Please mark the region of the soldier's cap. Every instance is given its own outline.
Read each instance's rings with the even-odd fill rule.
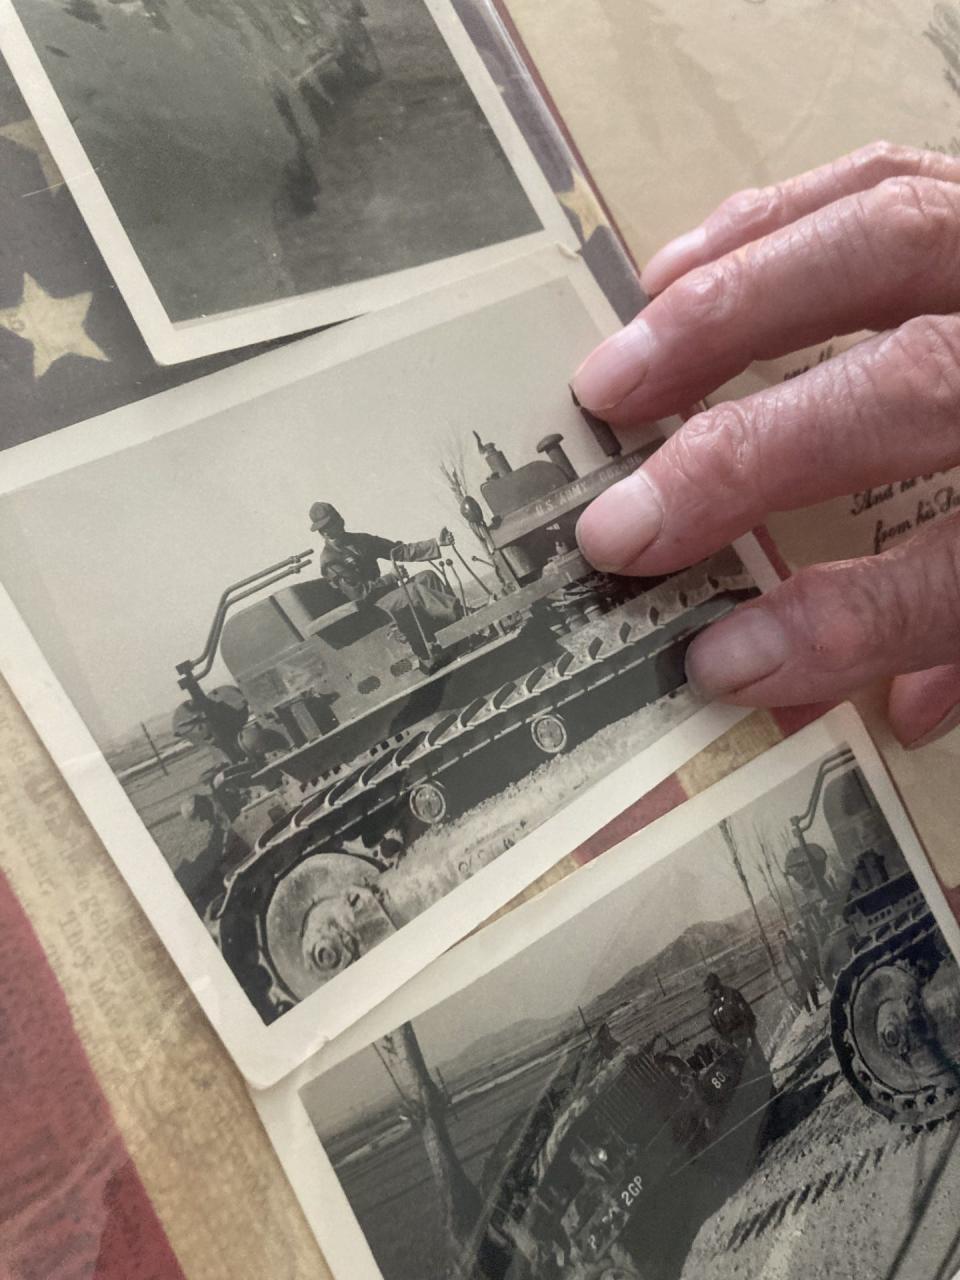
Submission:
[[[309,515],[312,530],[321,531],[332,523],[342,522],[340,514],[332,504],[326,502],[318,501],[311,505]]]
[[[704,981],[704,990],[710,990],[720,985],[721,985],[719,976],[714,972],[710,972],[706,977]]]

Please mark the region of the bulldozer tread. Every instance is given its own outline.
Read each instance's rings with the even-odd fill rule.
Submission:
[[[929,1086],[911,1091],[899,1090],[888,1081],[879,1080],[862,1054],[852,1019],[853,998],[860,983],[871,974],[889,966],[929,967],[930,944],[940,950],[939,926],[925,901],[921,898],[897,917],[884,922],[859,941],[845,966],[838,974],[831,1003],[831,1035],[836,1056],[845,1078],[864,1103],[887,1119],[918,1130],[933,1127],[960,1112],[960,1063],[952,1064],[949,1083],[933,1080]],[[918,981],[922,986],[923,974],[918,972]]]
[[[397,849],[406,852],[429,826],[410,798],[417,788],[433,783],[450,799],[442,820],[450,821],[483,801],[484,752],[521,778],[600,730],[680,687],[683,674],[677,656],[704,621],[690,622],[679,612],[661,625],[648,624],[645,611],[632,618],[606,623],[607,615],[593,621],[609,629],[601,637],[589,621],[584,635],[578,627],[561,634],[553,657],[492,687],[489,692],[438,714],[433,724],[423,722],[339,765],[325,775],[286,778],[287,807],[256,840],[248,857],[228,880],[220,920],[221,949],[235,973],[267,972],[272,982],[261,1013],[268,1022],[290,1004],[289,993],[270,958],[264,914],[282,881],[302,862],[316,855],[334,854],[357,858],[358,871],[372,867],[384,873],[398,866]],[[746,587],[735,578],[710,611],[722,616]],[[537,735],[533,724],[548,712],[558,717],[563,731]],[[663,688],[663,661],[675,668],[675,685]],[[496,747],[523,738],[519,757]]]
[[[300,856],[308,856],[313,849],[335,846],[350,835],[358,819],[358,802],[362,801],[363,816],[370,819],[401,796],[523,724],[532,722],[538,715],[570,705],[625,674],[634,666],[649,661],[655,654],[637,652],[642,636],[630,637],[616,648],[591,645],[592,661],[570,662],[567,653],[548,666],[540,665],[516,681],[445,716],[413,745],[406,743],[376,759],[377,769],[371,763],[354,769],[325,792],[325,804],[315,807],[316,796],[290,814],[290,829],[271,830],[257,845],[257,852],[276,854],[294,832],[310,839]],[[298,818],[309,806],[310,814],[307,822]]]

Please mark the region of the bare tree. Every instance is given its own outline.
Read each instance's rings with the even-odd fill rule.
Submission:
[[[771,851],[772,845],[767,831],[760,823],[754,822],[754,836],[764,864],[759,869],[777,904],[785,927],[789,930],[790,922],[779,887],[776,882]]]
[[[477,1225],[481,1207],[481,1199],[471,1180],[467,1176],[454,1147],[447,1124],[445,1098],[427,1066],[413,1026],[408,1023],[378,1042],[378,1052],[403,1102],[408,1115],[420,1133],[431,1169],[440,1209],[441,1238],[446,1244],[447,1258],[438,1260],[438,1274],[444,1277],[457,1274],[461,1257]]]
[[[470,490],[467,461],[462,437],[452,434],[438,460],[438,470],[442,485],[455,497],[458,514],[468,526],[483,552],[482,562],[493,569],[501,586],[508,591],[516,584],[505,578],[499,557],[494,552],[488,531],[482,525],[470,520],[464,512],[464,502],[475,497]]]
[[[722,819],[718,826],[730,853],[736,871],[754,916],[763,945],[767,953],[772,971],[782,989],[787,992],[776,957],[770,943],[752,890],[742,862],[738,845],[730,819]]]

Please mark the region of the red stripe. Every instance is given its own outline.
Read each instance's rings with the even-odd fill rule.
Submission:
[[[0,1268],[21,1280],[77,1280],[80,1276],[106,1280],[184,1280],[182,1272],[124,1144],[71,1019],[66,1001],[38,940],[4,876],[0,875]]]
[[[836,706],[836,703],[821,703],[771,709],[771,714],[777,726],[785,738],[789,737],[821,717]]]
[[[676,807],[688,798],[676,774],[672,775],[625,810],[581,845],[572,855],[577,863],[581,865],[600,855]]]
[[[791,576],[791,571],[786,561],[781,554],[774,540],[767,527],[763,525],[755,528],[752,532],[762,550],[767,557],[776,573],[781,580],[785,580]]]
[[[956,886],[950,889],[946,888],[941,880],[941,887],[942,887],[949,906],[959,923],[960,921],[960,886]]]

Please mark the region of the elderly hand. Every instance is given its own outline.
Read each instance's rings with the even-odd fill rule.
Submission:
[[[595,350],[574,376],[573,391],[583,406],[621,429],[681,411],[759,359],[774,358],[843,333],[871,329],[879,335],[783,384],[695,415],[634,475],[610,488],[584,512],[577,530],[583,552],[599,569],[652,576],[691,565],[777,512],[960,464],[960,174],[960,159],[879,144],[778,186],[734,195],[696,229],[663,248],[641,277],[653,300],[634,321]],[[919,745],[960,722],[960,515],[935,523],[883,555],[807,568],[757,602],[749,602],[696,638],[687,655],[690,680],[707,694],[742,706],[784,705],[834,699],[880,676],[894,676],[889,705],[891,723],[903,745]]]

